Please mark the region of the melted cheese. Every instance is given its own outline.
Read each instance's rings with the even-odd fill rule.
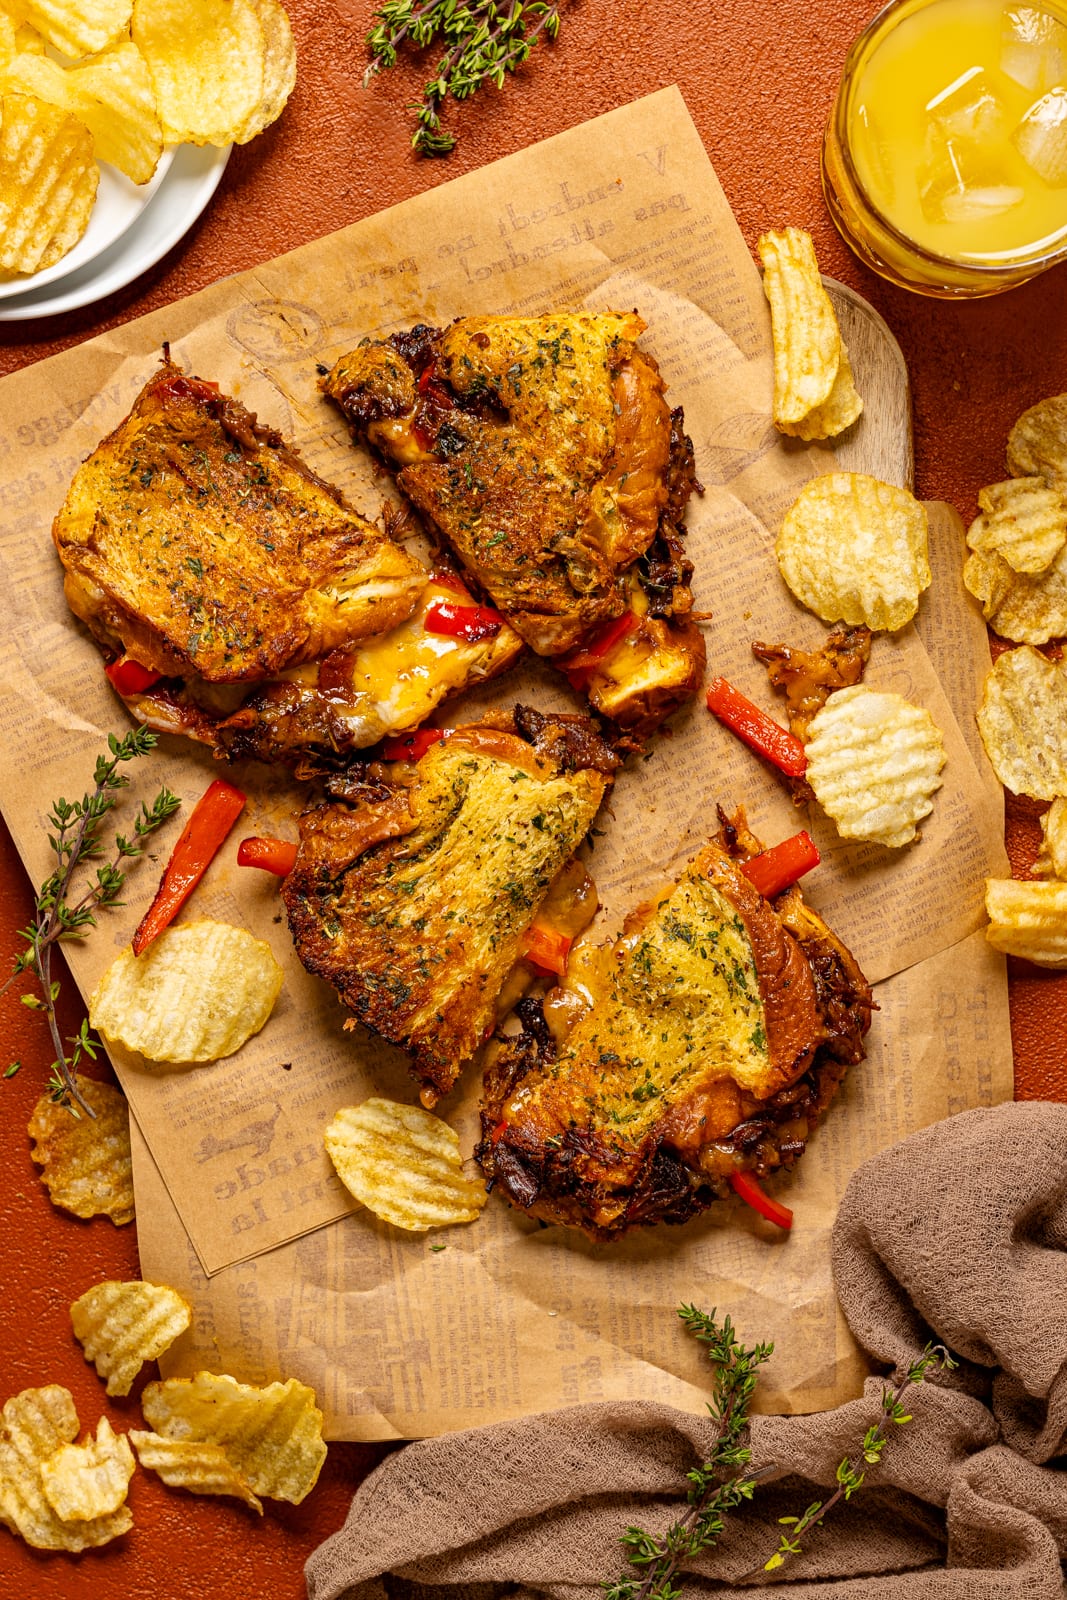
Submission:
[[[427,633],[424,623],[429,606],[442,601],[456,603],[455,591],[430,582],[413,617],[389,633],[360,647],[355,656],[352,683],[354,702],[369,702],[385,730],[403,730],[422,724],[444,697],[501,670],[522,650],[522,640],[505,625],[495,637],[472,643],[456,637]]]

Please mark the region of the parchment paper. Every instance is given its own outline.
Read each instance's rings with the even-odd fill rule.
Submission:
[[[777,1348],[757,1397],[758,1409],[787,1412],[821,1409],[859,1393],[866,1368],[837,1309],[830,1272],[829,1233],[844,1188],[854,1168],[911,1129],[1011,1096],[1011,1044],[1004,963],[979,932],[876,986],[877,1012],[865,1063],[849,1073],[844,1090],[788,1185],[797,1220],[789,1241],[745,1211],[721,1205],[683,1230],[661,1229],[602,1248],[560,1230],[534,1228],[490,1205],[475,1229],[412,1241],[357,1214],[207,1278],[142,1135],[133,1127],[140,1252],[147,1275],[184,1287],[197,1309],[193,1328],[161,1360],[166,1375],[189,1375],[203,1366],[242,1371],[249,1379],[294,1374],[316,1387],[330,1437],[361,1440],[418,1436],[586,1400],[644,1396],[700,1411],[706,1402],[706,1377],[690,1341],[675,1330],[673,1311],[683,1300],[726,1309],[750,1340],[773,1338]],[[962,591],[963,525],[949,507],[931,506],[934,618],[930,644],[962,717],[974,702],[989,661],[985,635]],[[1001,788],[975,736],[980,781],[992,811],[1001,806]]]
[[[917,1128],[969,1107],[1011,1098],[1011,1048],[1003,963],[979,932],[876,987],[879,1012],[867,1062],[850,1073],[842,1094],[787,1188],[797,1220],[788,1238],[745,1209],[721,1204],[683,1229],[650,1229],[601,1247],[566,1229],[543,1229],[491,1203],[476,1227],[419,1238],[355,1214],[207,1278],[142,1137],[134,1133],[134,1169],[142,1269],[147,1277],[181,1287],[196,1307],[195,1325],[160,1361],[165,1375],[187,1376],[202,1368],[239,1372],[249,1382],[294,1375],[315,1387],[329,1437],[362,1440],[424,1436],[567,1404],[601,1399],[654,1398],[699,1412],[708,1398],[706,1368],[673,1314],[683,1301],[728,1311],[745,1338],[775,1341],[776,1351],[758,1395],[759,1410],[789,1412],[821,1409],[858,1394],[867,1368],[837,1310],[830,1271],[829,1231],[848,1178],[861,1162],[893,1142],[900,1128]]]
[[[822,1328],[822,1337],[789,1337],[795,1363],[779,1378],[778,1404],[803,1408],[831,1403],[856,1377],[854,1357],[836,1329],[824,1244],[837,1193],[855,1162],[929,1119],[1011,1093],[1003,966],[978,939],[983,876],[1004,871],[999,797],[977,765],[916,629],[877,643],[867,679],[926,705],[943,731],[950,762],[920,843],[902,852],[844,845],[817,813],[800,818],[763,767],[695,703],[619,778],[590,860],[604,903],[603,934],[644,891],[668,878],[713,828],[715,803],[746,803],[753,826],[771,840],[808,825],[825,855],[811,897],[877,980],[893,977],[908,1003],[887,1002],[872,1034],[872,1065],[858,1072],[790,1193],[807,1220],[788,1246],[763,1241],[756,1220],[714,1215],[681,1231],[660,1229],[607,1251],[491,1206],[477,1227],[430,1241],[400,1237],[354,1209],[322,1154],[321,1131],[339,1105],[375,1092],[410,1100],[415,1092],[400,1054],[342,1029],[342,1012],[292,955],[272,885],[235,867],[232,840],[198,891],[193,913],[242,922],[270,941],[287,974],[282,998],[267,1030],[236,1056],[205,1070],[166,1070],[115,1053],[116,1066],[173,1209],[139,1203],[143,1270],[180,1284],[185,1232],[203,1274],[242,1263],[236,1325],[210,1302],[203,1315],[244,1373],[305,1343],[336,1432],[355,1438],[428,1431],[574,1398],[648,1392],[653,1372],[673,1391],[686,1361],[670,1328],[669,1308],[711,1278],[778,1322]],[[803,480],[833,463],[831,453],[779,441],[770,425],[769,321],[757,274],[677,91],[664,91],[34,367],[2,383],[6,573],[18,606],[0,642],[3,813],[33,878],[49,870],[41,821],[54,794],[82,793],[107,730],[125,725],[90,641],[66,612],[48,529],[76,463],[123,417],[167,337],[178,360],[232,392],[297,441],[311,464],[371,511],[387,491],[315,389],[314,369],[369,333],[470,312],[636,305],[650,325],[645,340],[684,406],[706,492],[688,515],[698,606],[711,612],[708,665],[767,703],[766,683],[748,648],[753,637],[818,641],[824,629],[792,603],[772,560],[773,529]],[[127,939],[157,880],[149,864],[132,881],[127,905],[69,956],[84,994]],[[251,797],[244,831],[293,833],[294,789],[284,775],[253,766],[233,774]],[[191,804],[212,776],[210,760],[175,740],[134,775],[136,796],[166,782]],[[938,641],[973,679],[986,647],[981,621],[967,604],[939,612]],[[538,664],[493,687],[486,699],[568,705],[557,678]],[[941,984],[961,994],[951,1107],[941,1044]],[[476,1075],[456,1104],[442,1107],[471,1148]],[[856,452],[887,423],[872,413],[859,423],[847,448]],[[551,1311],[573,1345],[545,1340]],[[270,1310],[283,1284],[289,1309]],[[219,1277],[220,1306],[235,1279]],[[151,1165],[137,1163],[151,1196]]]

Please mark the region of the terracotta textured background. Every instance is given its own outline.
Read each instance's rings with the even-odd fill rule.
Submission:
[[[300,83],[280,123],[232,158],[215,201],[193,231],[149,274],[105,303],[58,319],[0,326],[0,373],[10,371],[673,81],[678,83],[750,246],[764,228],[792,223],[813,232],[824,270],[856,287],[879,308],[903,346],[913,382],[918,493],[951,501],[969,520],[979,486],[1003,477],[1006,430],[1022,408],[1067,387],[1067,268],[998,299],[961,306],[922,300],[884,284],[858,265],[833,231],[822,204],[817,167],[821,134],[847,44],[876,7],[832,0],[571,0],[558,46],[539,52],[517,80],[460,108],[454,120],[461,146],[447,161],[418,161],[410,154],[404,104],[420,90],[423,68],[396,70],[365,91],[359,87],[372,0],[288,0],[300,51]],[[351,1489],[378,1456],[369,1447],[333,1446],[320,1484],[301,1508],[272,1507],[261,1522],[232,1503],[190,1499],[139,1472],[130,1492],[136,1527],[117,1547],[77,1557],[31,1553],[0,1529],[0,1600],[48,1600],[93,1594],[112,1600],[259,1600],[292,1600],[304,1594],[301,1563],[312,1547],[342,1521]],[[22,1072],[0,1086],[0,1327],[6,1396],[30,1384],[59,1381],[73,1390],[83,1425],[96,1424],[105,1396],[69,1332],[69,1302],[100,1277],[137,1276],[135,1228],[116,1230],[105,1218],[83,1224],[53,1211],[30,1163],[24,1129],[51,1055],[43,1025],[9,995],[3,1003],[3,1060],[22,1058]],[[1011,973],[1018,1095],[1067,1100],[1067,980],[1020,966]],[[0,824],[0,973],[17,949],[14,933],[32,914],[28,884]],[[1009,847],[1017,870],[1036,853],[1038,808],[1014,802],[1009,814]],[[134,1399],[106,1404],[115,1426],[138,1425]],[[70,1033],[81,1017],[68,991],[63,1020]]]

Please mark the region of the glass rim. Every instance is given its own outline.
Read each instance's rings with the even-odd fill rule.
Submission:
[[[938,4],[940,0],[888,0],[854,39],[846,57],[831,118],[835,133],[836,153],[844,168],[849,181],[855,188],[870,212],[894,243],[926,264],[959,272],[975,273],[992,281],[1023,270],[1035,269],[1033,276],[1067,258],[1067,221],[1062,242],[1041,254],[1015,258],[1011,263],[995,264],[942,255],[926,247],[898,228],[873,200],[856,167],[847,133],[846,107],[850,96],[858,57],[871,38],[892,14],[909,5],[916,11]],[[1039,5],[1045,6],[1048,0],[1036,0]]]

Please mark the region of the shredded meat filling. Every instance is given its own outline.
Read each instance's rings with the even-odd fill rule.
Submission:
[[[831,631],[822,647],[810,653],[786,644],[752,643],[753,654],[766,665],[772,686],[785,695],[790,728],[797,738],[806,741],[811,722],[833,691],[860,683],[870,653],[871,633],[869,628],[838,625]]]

